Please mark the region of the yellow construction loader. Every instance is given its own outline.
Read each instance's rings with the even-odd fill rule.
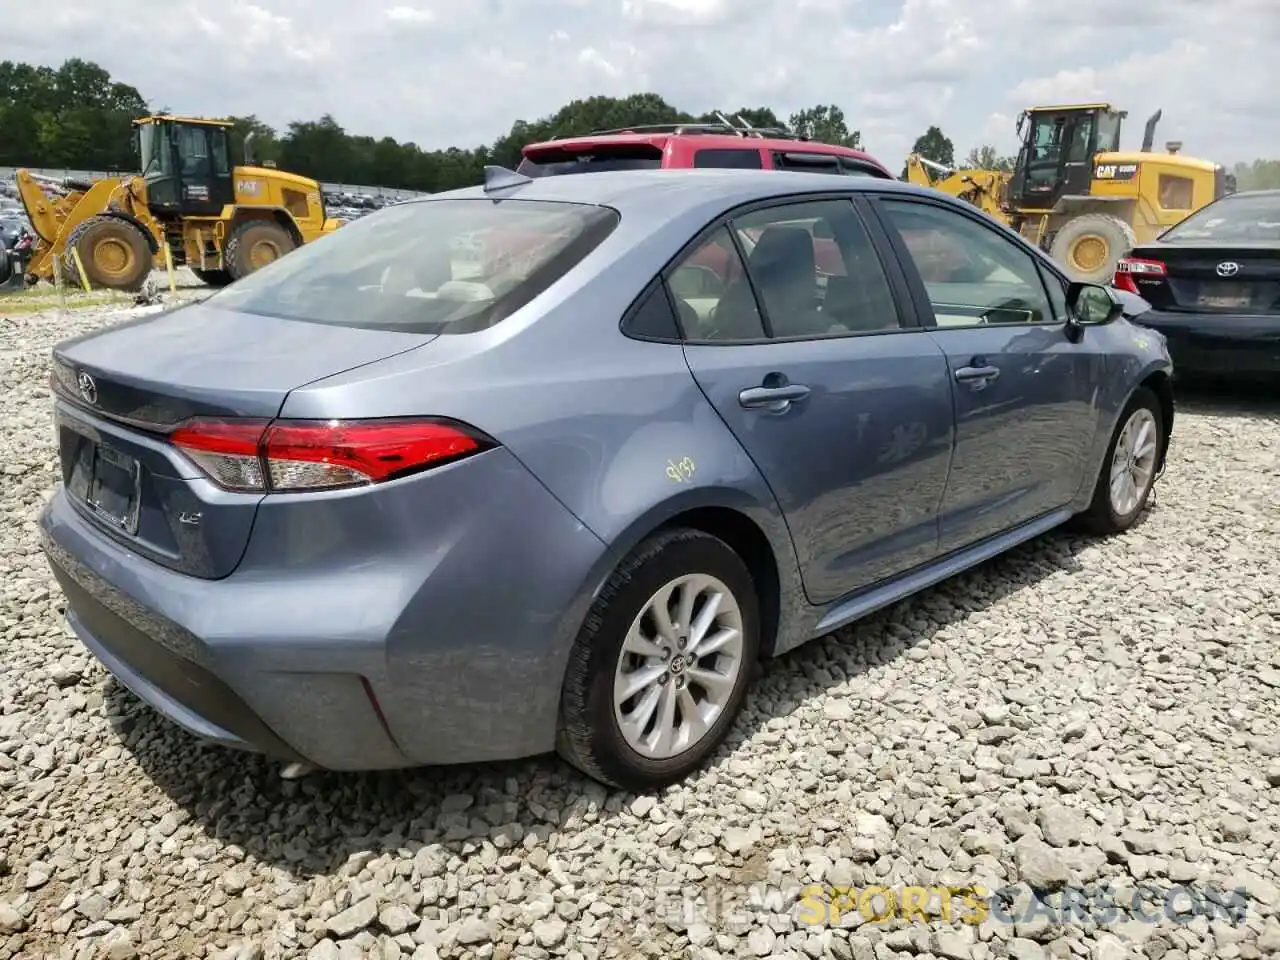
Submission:
[[[963,198],[1049,252],[1073,278],[1088,281],[1110,281],[1118,259],[1134,246],[1148,241],[1202,207],[1234,189],[1233,179],[1222,165],[1178,154],[1181,143],[1168,142],[1165,153],[1151,151],[1159,110],[1147,122],[1141,149],[1132,153],[1119,151],[1121,124],[1127,114],[1106,103],[1031,107],[1019,116],[1016,127],[1022,143],[1013,171],[952,169],[915,154],[908,157],[905,180]]]
[[[26,272],[27,284],[54,280],[56,262],[66,280],[107,289],[139,291],[152,270],[165,265],[166,246],[175,266],[188,265],[202,281],[219,287],[246,275],[302,245],[336,230],[342,222],[326,216],[320,185],[311,179],[252,164],[251,139],[245,144],[247,166],[231,166],[229,122],[164,115],[134,120],[134,141],[141,160],[140,175],[103,179],[88,183],[57,183],[20,169],[15,176],[19,194],[37,239]]]

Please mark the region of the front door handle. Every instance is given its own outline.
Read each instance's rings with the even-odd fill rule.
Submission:
[[[742,407],[749,409],[766,408],[776,412],[786,411],[793,402],[805,399],[811,392],[809,387],[801,384],[786,384],[772,387],[759,386],[742,390],[739,394],[739,402]]]
[[[955,379],[959,382],[984,382],[997,378],[1000,372],[998,367],[990,365],[983,366],[965,366],[956,369],[954,373]]]

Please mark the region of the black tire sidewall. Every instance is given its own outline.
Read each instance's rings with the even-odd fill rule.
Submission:
[[[1154,415],[1156,427],[1158,445],[1163,443],[1163,418],[1158,399],[1153,392],[1145,387],[1135,391],[1122,411],[1113,430],[1099,477],[1097,494],[1101,499],[1101,504],[1111,527],[1120,530],[1127,529],[1142,513],[1146,506],[1155,483],[1155,468],[1153,464],[1153,477],[1146,490],[1133,510],[1127,514],[1118,514],[1114,509],[1110,494],[1110,477],[1115,451],[1122,433],[1129,420],[1138,409],[1145,408]],[[1161,454],[1158,446],[1156,457],[1157,465]]]
[[[78,271],[74,266],[74,259],[70,257],[70,248],[75,248],[78,252],[83,244],[89,249],[90,255],[86,257],[86,252],[81,251],[80,256],[91,286],[132,291],[140,290],[153,270],[154,255],[146,238],[140,230],[130,222],[117,218],[100,217],[89,220],[69,237],[67,257],[72,263],[71,273],[78,277]],[[101,233],[120,238],[131,246],[138,264],[137,274],[118,287],[106,282],[95,274],[91,251],[95,235]]]
[[[598,620],[588,625],[590,648],[585,701],[579,706],[590,729],[591,756],[610,781],[629,786],[657,786],[680,779],[696,768],[720,745],[738,716],[752,677],[759,650],[760,620],[756,588],[748,568],[728,545],[711,535],[685,531],[661,539],[655,551],[649,553],[640,564],[621,573],[617,590],[597,612]],[[738,603],[743,623],[743,646],[741,671],[725,710],[698,745],[673,758],[657,761],[641,756],[626,743],[614,714],[613,697],[614,679],[621,648],[631,624],[657,590],[679,576],[698,573],[714,576],[726,585]]]
[[[1051,246],[1050,255],[1063,266],[1074,273],[1074,269],[1070,264],[1069,253],[1072,246],[1082,235],[1095,234],[1108,238],[1109,254],[1112,258],[1124,255],[1124,251],[1132,245],[1130,232],[1119,218],[1104,214],[1083,214],[1070,220],[1059,228]],[[1087,277],[1088,282],[1099,282],[1110,277],[1114,271],[1113,265],[1111,270],[1102,269]]]
[[[225,266],[233,281],[247,276],[255,271],[250,258],[255,233],[262,232],[279,239],[281,248],[281,258],[297,247],[293,238],[286,229],[274,221],[262,220],[252,220],[237,228],[228,244],[228,255],[225,259]]]

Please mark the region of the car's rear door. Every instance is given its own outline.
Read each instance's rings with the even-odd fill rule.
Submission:
[[[956,447],[940,517],[940,548],[945,554],[1067,506],[1080,488],[1098,424],[1094,401],[1106,372],[1106,357],[1087,330],[1077,343],[1067,336],[1065,282],[1011,235],[983,221],[983,216],[917,196],[880,196],[872,202],[897,249],[931,338],[946,352],[955,399]]]
[[[677,262],[667,276],[686,329],[685,356],[696,381],[765,477],[778,501],[792,534],[809,599],[824,604],[933,558],[937,551],[937,508],[945,486],[953,440],[950,377],[943,351],[917,327],[907,289],[877,228],[869,228],[847,195],[757,207],[707,231]],[[819,284],[813,234],[832,235],[845,260],[845,276]],[[711,263],[725,265],[719,285],[708,277]],[[742,239],[755,236],[743,269]],[[679,298],[681,290],[699,294],[696,305]]]

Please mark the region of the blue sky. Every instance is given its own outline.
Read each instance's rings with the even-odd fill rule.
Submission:
[[[1154,0],[1128,5],[1109,0],[577,0],[273,0],[221,0],[216,4],[163,0],[131,0],[127,17],[111,5],[59,4],[37,18],[17,18],[6,25],[6,56],[53,64],[73,55],[95,60],[160,106],[205,115],[255,114],[276,126],[330,112],[351,132],[392,136],[431,148],[491,142],[518,119],[535,119],[578,97],[654,90],[689,111],[757,104],[771,106],[782,115],[819,102],[840,105],[871,151],[895,168],[918,134],[935,123],[954,141],[958,157],[983,142],[1012,151],[1014,117],[1023,105],[1105,99],[1130,112],[1123,145],[1137,148],[1146,116],[1163,106],[1157,144],[1181,139],[1184,153],[1229,163],[1280,154],[1280,0]]]

